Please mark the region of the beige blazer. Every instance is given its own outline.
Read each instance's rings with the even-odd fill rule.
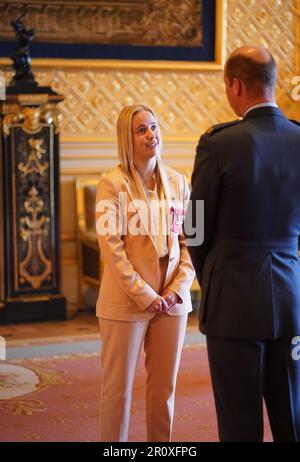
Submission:
[[[160,284],[159,260],[154,236],[149,231],[148,221],[150,212],[149,203],[141,183],[137,181],[140,193],[148,207],[135,207],[132,201],[138,199],[138,195],[133,189],[128,178],[120,166],[102,176],[97,186],[96,205],[96,225],[97,231],[108,225],[107,217],[118,226],[120,225],[119,214],[123,215],[126,209],[126,218],[128,223],[132,220],[140,227],[143,232],[136,235],[123,231],[126,227],[123,223],[116,232],[98,235],[98,241],[105,266],[96,308],[97,316],[108,319],[138,321],[152,318],[155,314],[146,310],[157,296]],[[190,289],[195,273],[186,247],[184,235],[173,230],[167,237],[169,256],[164,288],[169,288],[178,294],[182,301],[169,310],[168,315],[179,315],[192,311]],[[188,203],[189,195],[189,189],[185,175],[173,169],[161,165],[161,178],[167,205],[167,213],[172,207],[185,212]],[[131,202],[130,207],[125,202]]]

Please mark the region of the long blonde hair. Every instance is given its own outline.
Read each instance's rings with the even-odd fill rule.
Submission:
[[[137,187],[134,172],[132,141],[132,120],[134,115],[143,111],[147,111],[151,113],[157,122],[157,117],[153,109],[149,106],[142,104],[135,104],[123,108],[120,113],[117,122],[118,155],[119,160],[122,168],[129,178],[137,192]],[[156,174],[158,191],[161,190],[160,167],[160,158],[157,159]]]

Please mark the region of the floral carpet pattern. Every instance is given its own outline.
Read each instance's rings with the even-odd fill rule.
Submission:
[[[33,441],[78,442],[99,441],[100,428],[99,415],[100,403],[99,394],[101,371],[99,353],[81,353],[59,356],[0,362],[0,442],[10,442]],[[206,349],[205,345],[191,345],[184,348],[178,380],[174,422],[173,441],[218,441],[215,411],[209,375]],[[135,382],[129,441],[146,441],[144,392],[145,388],[145,371],[143,365],[144,357],[140,358]],[[269,440],[269,429],[266,436]]]

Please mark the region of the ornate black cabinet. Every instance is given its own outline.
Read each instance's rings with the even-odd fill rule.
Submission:
[[[60,256],[59,223],[60,211],[59,188],[59,115],[57,103],[63,99],[49,88],[38,88],[37,93],[17,94],[14,88],[8,89],[6,100],[1,102],[0,191],[0,322],[2,323],[65,318],[65,299],[60,291]]]

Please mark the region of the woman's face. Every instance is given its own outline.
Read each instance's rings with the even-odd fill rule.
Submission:
[[[160,152],[161,144],[161,136],[159,126],[157,121],[150,111],[143,110],[133,116],[132,121],[132,132],[133,154],[133,159],[143,160],[147,161],[154,157],[159,156]]]

